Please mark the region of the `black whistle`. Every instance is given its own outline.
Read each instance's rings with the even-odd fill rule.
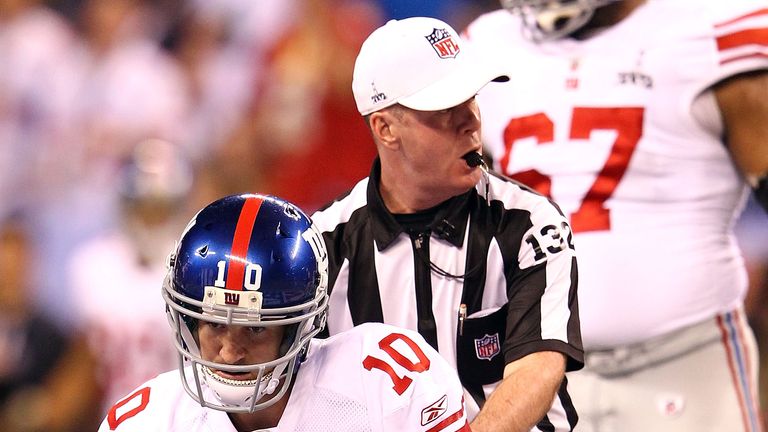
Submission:
[[[475,152],[470,152],[463,156],[463,158],[466,162],[468,166],[472,167],[476,167],[482,165],[483,163],[482,157],[479,153]]]

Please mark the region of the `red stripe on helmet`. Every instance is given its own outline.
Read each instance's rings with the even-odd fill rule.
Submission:
[[[263,200],[259,197],[254,196],[246,198],[238,220],[234,235],[231,252],[229,259],[229,266],[226,281],[226,288],[232,290],[242,290],[244,285],[245,268],[247,259],[247,254],[254,224],[256,218]]]

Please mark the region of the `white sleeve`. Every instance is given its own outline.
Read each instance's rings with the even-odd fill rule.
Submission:
[[[186,394],[182,387],[178,371],[174,370],[161,374],[146,382],[118,401],[110,408],[99,428],[99,432],[166,432],[170,430],[184,430],[190,432],[201,430],[201,424],[212,425],[214,421],[220,420],[213,415],[207,415],[202,423],[200,421],[203,409]]]
[[[153,394],[152,382],[148,382],[133,392],[114,404],[109,410],[106,416],[99,427],[99,432],[117,431],[121,432],[161,430],[158,424],[154,422],[152,413],[155,409],[157,402],[157,394]],[[150,399],[152,403],[150,406]]]
[[[383,324],[363,324],[368,327],[363,347],[363,366],[368,372],[364,374],[368,408],[381,408],[381,430],[424,431],[432,429],[439,425],[438,429],[446,431],[468,431],[468,421],[463,396],[463,389],[456,372],[417,332]]]
[[[762,0],[744,0],[736,2],[724,2],[718,1],[710,2],[707,17],[708,25],[701,27],[712,33],[697,36],[704,40],[708,39],[713,41],[714,54],[711,58],[712,67],[708,72],[703,74],[697,93],[726,78],[750,71],[768,69],[768,31],[768,10]]]

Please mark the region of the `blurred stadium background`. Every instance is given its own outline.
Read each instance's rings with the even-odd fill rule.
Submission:
[[[0,307],[0,432],[95,430],[113,401],[158,372],[174,366],[160,294],[165,255],[195,210],[225,194],[245,192],[272,193],[291,200],[310,212],[348,188],[368,173],[375,149],[351,96],[352,63],[365,36],[388,19],[419,15],[437,16],[460,29],[481,12],[499,7],[493,0],[0,0]],[[763,384],[768,378],[768,231],[763,211],[751,202],[737,227],[753,282],[746,307],[763,351]]]

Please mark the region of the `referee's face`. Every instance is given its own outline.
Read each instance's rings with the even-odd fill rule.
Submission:
[[[466,192],[478,182],[481,176],[480,167],[469,167],[463,156],[470,152],[481,152],[482,148],[480,136],[481,120],[478,106],[474,97],[452,108],[439,111],[420,111],[404,108],[401,117],[401,127],[399,131],[402,155],[403,169],[410,180],[416,182],[421,190],[432,193],[444,199]]]

